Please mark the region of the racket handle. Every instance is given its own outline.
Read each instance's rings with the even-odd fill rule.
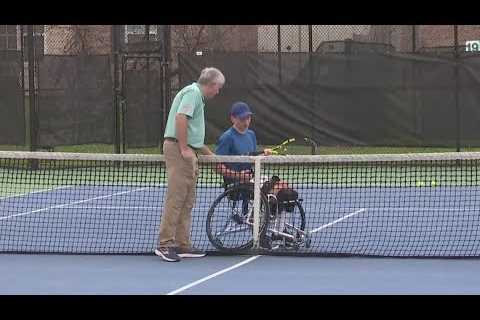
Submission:
[[[255,156],[260,155],[264,153],[264,151],[253,151],[255,152],[250,152],[249,155],[251,156]]]

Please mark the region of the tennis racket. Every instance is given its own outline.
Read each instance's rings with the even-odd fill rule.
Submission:
[[[282,155],[286,154],[287,150],[288,150],[287,146],[292,143],[295,142],[296,139],[295,138],[291,138],[284,141],[280,144],[271,148],[272,152],[272,154],[277,155]]]
[[[281,143],[271,148],[272,154],[273,155],[286,155],[288,150],[288,146],[297,141],[296,138],[290,138],[285,140]],[[317,154],[318,145],[315,141],[310,138],[306,137],[302,138],[307,144],[311,146],[311,154],[313,155]],[[252,152],[248,155],[254,155],[254,156],[263,154],[264,153],[263,149],[262,151],[258,151]]]
[[[296,139],[295,138],[291,138],[286,140],[277,146],[273,147],[272,150],[272,154],[277,155],[284,155],[286,154],[288,150],[288,146],[292,143],[296,141]],[[311,147],[311,154],[313,155],[317,154],[318,148],[318,144],[312,139],[304,136],[303,140]]]
[[[295,138],[291,138],[284,141],[280,144],[271,148],[272,154],[275,155],[286,154],[287,149],[287,145],[295,141]],[[255,151],[248,154],[253,156],[260,155],[264,153],[263,149],[262,151]]]

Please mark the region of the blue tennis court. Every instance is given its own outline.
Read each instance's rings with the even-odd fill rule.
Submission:
[[[168,263],[155,256],[109,255],[49,255],[27,254],[0,254],[0,294],[64,294],[68,295],[75,294],[115,295],[120,294],[138,295],[149,294],[157,295],[172,294],[177,295],[228,294],[270,294],[274,295],[295,294],[446,294],[480,294],[480,279],[478,275],[479,259],[428,259],[351,257],[343,258],[300,257],[248,256],[232,256],[228,257],[210,256],[200,259],[185,259],[178,263]]]
[[[311,231],[312,245],[310,249],[303,248],[299,252],[342,253],[369,255],[416,255],[430,249],[430,255],[469,256],[479,251],[480,235],[480,187],[461,187],[387,188],[373,187],[367,188],[300,188],[300,194],[306,214],[306,230]],[[48,190],[1,198],[0,203],[0,241],[3,251],[97,253],[152,253],[156,245],[165,187],[121,186],[64,186]],[[197,195],[197,202],[193,212],[192,238],[195,245],[205,250],[214,250],[207,237],[205,230],[205,222],[208,209],[218,195],[222,193],[222,188],[199,187]]]

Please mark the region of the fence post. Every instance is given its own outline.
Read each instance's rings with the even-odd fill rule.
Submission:
[[[27,25],[27,46],[28,50],[27,54],[28,58],[28,62],[29,98],[29,119],[30,147],[30,151],[36,151],[38,143],[38,123],[36,103],[35,73],[35,54],[34,31],[34,25]],[[38,169],[39,165],[38,159],[32,159],[30,162],[30,169],[34,170]]]
[[[27,43],[28,53],[27,51],[28,62],[29,98],[29,123],[30,145],[30,151],[37,151],[37,142],[38,135],[36,101],[35,78],[35,64],[34,25],[27,25]]]
[[[458,65],[459,61],[458,42],[458,25],[453,25],[454,37],[454,49],[455,47],[454,56],[454,71],[455,85],[454,94],[456,113],[456,151],[460,153],[460,142],[461,144],[460,134],[461,130],[460,129],[461,124],[460,121],[460,117],[459,94],[459,74]]]
[[[119,65],[118,61],[119,57],[119,38],[118,25],[111,25],[112,41],[113,65],[113,75],[114,79],[113,94],[113,100],[114,124],[113,122],[114,130],[114,153],[118,154],[121,153],[120,128],[119,99],[120,90],[119,85]]]
[[[27,123],[27,119],[29,121],[29,117],[27,118],[27,111],[26,100],[25,95],[26,97],[25,78],[25,53],[24,30],[24,25],[19,25],[20,31],[20,42],[21,64],[21,79],[22,97],[22,101],[24,112],[24,121],[25,131],[24,129],[25,138],[24,143],[27,144],[26,141],[27,143],[27,137],[29,137],[29,123]],[[29,146],[31,144],[29,143],[28,143]]]
[[[416,49],[416,26],[414,25],[412,25],[412,52],[415,53]]]
[[[279,83],[281,86],[282,82],[282,60],[281,37],[281,25],[277,25],[277,42],[278,68]]]
[[[414,129],[416,139],[419,141],[422,139],[421,134],[421,121],[420,117],[421,117],[417,103],[416,94],[416,89],[413,90],[415,90],[413,94],[414,96],[413,100],[414,116]],[[416,25],[412,25],[412,53],[416,53],[416,36],[417,30]],[[416,64],[413,60],[411,64],[413,81],[415,81],[416,77]]]
[[[313,32],[312,32],[313,30],[312,25],[308,25],[309,44],[309,53],[312,53],[313,51]]]
[[[316,91],[313,85],[314,74],[313,53],[313,29],[312,25],[308,25],[309,48],[308,59],[309,80],[310,100],[310,122],[311,120],[310,137],[311,139],[316,140],[315,135],[315,127],[316,127],[314,118],[315,114],[314,110],[315,108],[315,99]]]
[[[145,30],[146,52],[146,97],[145,95],[146,100],[145,103],[148,110],[150,109],[151,97],[151,89],[150,68],[150,50],[151,46],[150,41],[150,25],[145,25]],[[148,131],[146,127],[147,134],[150,134],[149,129]]]
[[[171,59],[171,25],[163,25],[163,34],[162,38],[163,42],[162,45],[163,49],[162,74],[162,83],[163,81],[162,89],[163,93],[162,110],[162,138],[165,131],[166,124],[167,120],[167,116],[169,111],[170,106],[171,86],[170,65]],[[159,146],[162,147],[162,145]]]

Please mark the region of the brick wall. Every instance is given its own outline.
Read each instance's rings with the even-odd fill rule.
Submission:
[[[400,52],[409,52],[412,48],[412,25],[406,25],[400,26],[398,25],[378,25],[372,27],[369,35],[370,41],[377,42],[390,43]],[[453,25],[416,25],[416,49],[437,47],[454,46],[454,34]],[[480,40],[480,26],[474,25],[462,25],[458,27],[458,37],[459,45],[464,45],[467,40]]]
[[[258,49],[258,27],[255,25],[218,25],[214,26],[208,25],[172,25],[171,30],[171,55],[172,61],[171,63],[173,75],[176,75],[178,64],[177,57],[180,52],[185,53],[189,52],[194,53],[197,51],[207,52],[218,51],[222,52],[243,51],[256,52]],[[174,77],[172,85],[175,89],[179,87],[178,77]]]
[[[329,41],[342,41],[348,39],[359,41],[368,41],[370,26],[366,25],[312,25],[312,47],[314,52],[320,46],[322,42]],[[309,25],[280,25],[281,39],[281,52],[308,52],[309,48]],[[278,25],[258,25],[258,50],[261,52],[277,52],[278,48],[278,37],[277,35]]]
[[[45,25],[44,42],[44,53],[54,55],[77,54],[81,52],[88,54],[109,54],[111,51],[111,26],[95,25]]]
[[[417,46],[419,49],[423,47],[428,48],[432,47],[449,46],[454,46],[454,31],[453,25],[418,25],[417,28]]]
[[[171,27],[172,33],[172,41],[171,41],[173,53],[184,52],[207,51],[256,51],[258,39],[257,29],[257,25],[175,25]]]
[[[369,37],[368,41],[372,42],[390,44],[394,46],[396,50],[400,52],[406,52],[411,51],[412,47],[412,27],[407,25],[373,25],[370,30]]]
[[[173,25],[172,30],[172,58],[179,52],[192,52],[196,50],[211,51],[270,51],[275,52],[277,48],[277,26],[237,25],[223,25],[211,26]],[[99,25],[46,25],[45,30],[45,54],[76,54],[81,51],[91,54],[109,54],[111,49],[111,27]],[[358,33],[353,26],[314,26],[313,43],[314,50],[322,41],[333,40],[343,40],[347,38],[360,41],[386,43],[391,44],[400,52],[409,52],[412,48],[412,25],[372,25],[366,34]],[[416,30],[416,48],[446,46],[454,46],[453,25],[417,25]],[[306,26],[282,26],[282,51],[287,51],[286,46],[290,45],[292,51],[308,51],[308,31]],[[459,26],[459,44],[464,45],[466,40],[480,40],[480,26]],[[301,40],[301,44],[296,43]]]
[[[459,26],[458,29],[459,44],[464,45],[466,41],[473,40],[480,40],[480,25],[473,25],[471,26]]]

